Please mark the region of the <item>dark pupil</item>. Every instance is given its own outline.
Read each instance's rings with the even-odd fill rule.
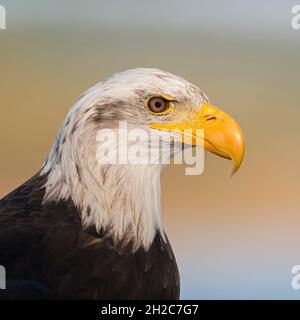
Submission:
[[[161,101],[156,101],[155,103],[155,107],[159,109],[162,105]]]

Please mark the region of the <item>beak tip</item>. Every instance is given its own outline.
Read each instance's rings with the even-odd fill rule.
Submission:
[[[234,167],[231,172],[230,177],[233,177],[235,175],[239,168],[236,168]]]
[[[233,160],[234,164],[230,177],[233,177],[239,169],[243,161],[244,157],[244,152],[243,152],[241,157],[239,159],[231,158]]]

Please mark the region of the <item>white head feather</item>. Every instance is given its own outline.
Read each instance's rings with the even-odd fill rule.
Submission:
[[[44,203],[63,200],[72,200],[81,213],[83,227],[95,226],[97,231],[104,230],[109,232],[115,241],[125,240],[133,240],[136,248],[143,246],[147,251],[158,231],[164,237],[161,214],[160,197],[160,176],[163,168],[162,164],[126,165],[100,165],[96,158],[97,143],[96,135],[99,130],[105,128],[117,129],[119,121],[127,121],[132,127],[148,128],[154,117],[148,113],[145,107],[145,99],[151,95],[160,93],[173,97],[181,103],[187,102],[191,105],[200,106],[207,98],[201,90],[184,79],[158,69],[139,68],[117,74],[106,80],[97,84],[82,95],[69,112],[61,129],[57,139],[42,169],[41,174],[48,174]],[[166,121],[164,117],[159,121]]]

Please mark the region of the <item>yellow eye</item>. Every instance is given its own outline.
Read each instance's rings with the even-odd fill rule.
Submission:
[[[162,114],[166,113],[169,109],[170,105],[170,101],[169,101],[162,97],[151,97],[147,102],[147,106],[151,113]]]

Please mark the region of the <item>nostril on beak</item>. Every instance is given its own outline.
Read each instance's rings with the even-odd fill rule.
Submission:
[[[207,121],[211,121],[216,120],[216,117],[214,116],[210,116],[212,117],[209,117],[205,120]]]

